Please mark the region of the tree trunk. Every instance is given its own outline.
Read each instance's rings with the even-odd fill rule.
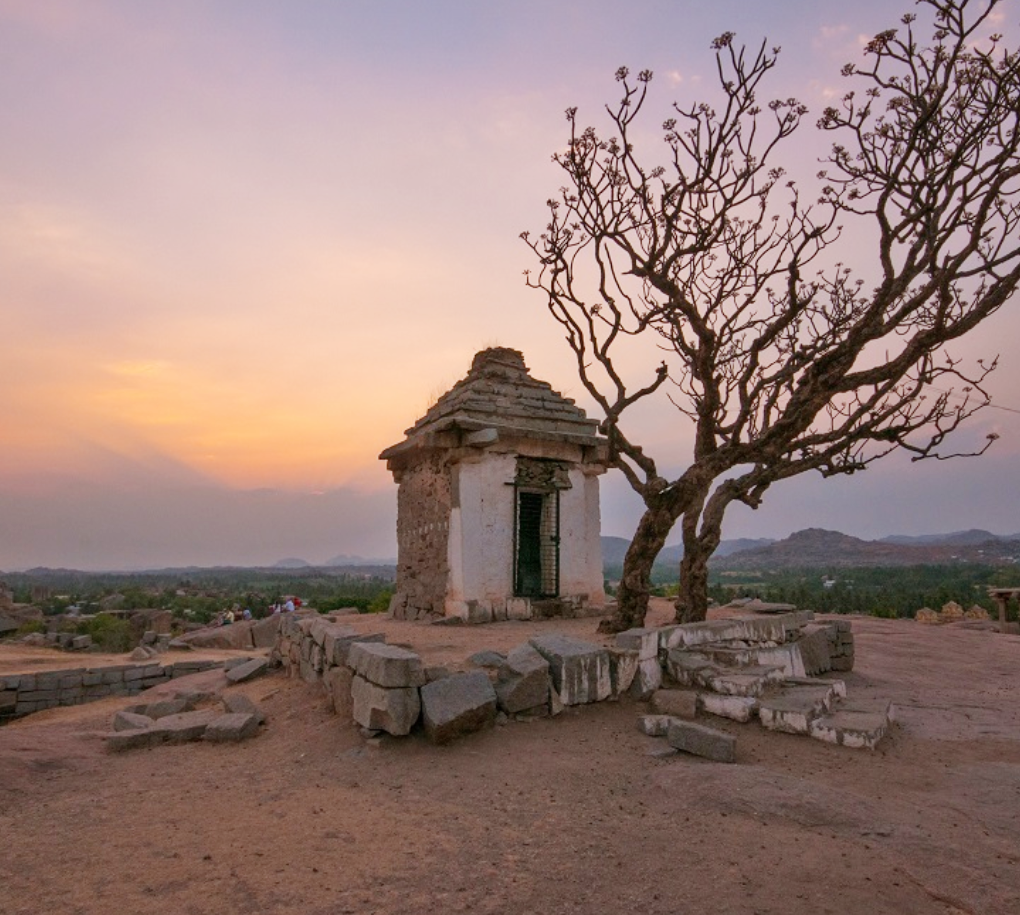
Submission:
[[[615,615],[602,621],[599,627],[599,633],[615,633],[642,626],[646,616],[651,586],[651,575],[652,567],[677,519],[669,508],[661,507],[646,508],[625,557],[622,577],[617,595],[617,610]]]
[[[680,577],[678,597],[675,603],[676,611],[676,621],[680,623],[702,621],[706,619],[708,606],[708,561],[715,549],[704,549],[700,543],[695,549],[689,551],[686,546],[683,558],[680,565]]]
[[[683,516],[684,553],[680,566],[680,578],[678,596],[676,602],[676,621],[682,623],[706,620],[708,607],[708,562],[720,543],[722,521],[726,507],[732,499],[735,491],[730,483],[715,490],[705,507],[703,497],[697,505],[690,506]]]

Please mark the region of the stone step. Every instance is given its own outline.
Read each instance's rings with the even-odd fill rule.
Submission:
[[[873,749],[887,732],[890,724],[895,720],[895,709],[890,700],[875,700],[855,699],[839,704],[831,713],[819,717],[812,721],[809,732],[811,737],[844,747]]]
[[[722,717],[741,722],[747,722],[757,713],[758,705],[758,699],[751,697],[724,695],[708,692],[698,693],[698,706],[699,710],[718,717]]]
[[[833,688],[827,684],[823,686],[787,686],[760,697],[758,703],[758,715],[763,726],[768,729],[795,734],[810,735],[812,722],[829,711],[836,696]]]
[[[784,678],[783,671],[780,667],[753,666],[730,671],[722,671],[716,668],[713,674],[705,673],[702,678],[702,685],[711,691],[723,695],[749,697],[759,697],[768,687],[782,682]]]

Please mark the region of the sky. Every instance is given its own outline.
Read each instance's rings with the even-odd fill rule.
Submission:
[[[600,0],[324,2],[320,0],[0,0],[0,571],[43,565],[95,569],[269,563],[292,556],[320,563],[338,554],[394,557],[396,487],[378,456],[464,373],[477,350],[494,344],[521,349],[533,374],[590,409],[568,349],[540,294],[525,287],[523,271],[535,265],[518,234],[544,226],[544,203],[562,184],[550,157],[567,139],[564,108],[578,105],[580,121],[597,124],[603,104],[617,99],[616,67],[654,70],[650,107],[668,116],[670,102],[691,103],[712,90],[711,39],[729,29],[745,42],[784,48],[768,92],[800,98],[812,111],[795,167],[813,176],[814,115],[845,91],[838,72],[878,30],[895,26],[900,12],[886,1],[635,0],[626,7]],[[897,457],[847,479],[800,478],[774,487],[756,513],[738,506],[726,520],[724,537],[781,537],[810,526],[866,537],[982,528],[1001,534],[1020,531],[1020,364],[1007,349],[1020,330],[1020,302],[1014,301],[967,339],[963,354],[1005,357],[989,389],[999,407],[974,419],[967,436],[1001,435],[982,460],[915,464]],[[668,404],[638,416],[639,436],[669,469],[683,468],[686,428]],[[641,504],[613,471],[603,478],[603,533],[631,535]],[[994,26],[1018,46],[1020,0],[1007,0]]]

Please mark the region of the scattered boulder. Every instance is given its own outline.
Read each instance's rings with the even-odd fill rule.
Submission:
[[[732,763],[736,761],[736,738],[726,733],[692,722],[675,720],[670,723],[667,738],[670,746],[680,751],[718,762]]]
[[[115,732],[130,730],[147,729],[154,723],[154,719],[145,715],[125,710],[120,710],[115,714],[112,725]]]
[[[697,710],[697,693],[688,690],[668,689],[659,689],[651,695],[651,705],[653,712],[659,715],[690,719],[695,717]]]
[[[497,696],[489,677],[484,671],[474,671],[469,673],[455,674],[426,685],[421,690],[422,711],[425,733],[434,744],[445,744],[456,738],[479,730],[492,724],[496,717]]]
[[[248,697],[242,693],[227,693],[221,699],[222,706],[227,713],[241,713],[254,715],[257,719],[258,724],[263,724],[265,721],[265,715],[261,707]]]
[[[645,735],[655,737],[662,737],[667,736],[669,727],[675,719],[668,715],[657,714],[653,715],[645,715],[639,716],[638,722],[639,728]]]
[[[501,664],[498,671],[495,686],[499,707],[508,714],[520,713],[548,705],[549,695],[549,663],[535,648],[527,643],[511,650]]]
[[[476,667],[497,669],[501,667],[507,658],[504,655],[496,651],[490,650],[484,650],[471,655],[467,660]]]
[[[240,683],[254,678],[263,674],[268,670],[269,662],[267,658],[262,657],[251,659],[226,671],[226,679],[232,683]]]
[[[212,720],[205,729],[203,736],[205,740],[217,742],[237,742],[253,736],[257,733],[259,725],[258,716],[251,713],[238,712],[222,714]]]

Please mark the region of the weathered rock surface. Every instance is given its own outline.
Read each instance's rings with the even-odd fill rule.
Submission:
[[[142,714],[124,710],[120,710],[115,715],[113,721],[113,730],[117,732],[128,730],[148,729],[154,723],[154,719]]]
[[[651,694],[651,709],[657,714],[689,719],[694,718],[697,711],[697,693],[689,690],[660,689]]]
[[[354,720],[363,727],[371,730],[382,731],[398,736],[407,735],[418,719],[421,709],[419,693],[417,687],[385,688],[355,674],[351,684],[352,712]]]
[[[378,686],[388,688],[404,688],[423,686],[426,681],[424,670],[420,657],[415,653],[399,647],[383,643],[355,642],[350,647],[347,664],[362,678]]]
[[[533,646],[525,644],[511,650],[499,668],[495,685],[495,691],[500,708],[508,714],[515,714],[547,705],[549,697],[549,663]]]
[[[680,751],[719,762],[731,763],[736,761],[736,738],[726,733],[692,722],[674,720],[669,727],[667,739],[670,745]]]
[[[237,650],[249,649],[254,647],[252,632],[255,621],[241,621],[229,625],[207,628],[188,633],[173,640],[170,647],[175,647],[182,643],[194,648],[203,648]]]
[[[469,673],[455,674],[424,686],[421,690],[422,717],[426,734],[433,743],[444,744],[456,738],[479,730],[492,724],[496,718],[497,696],[489,677],[484,671],[474,671]]]
[[[552,634],[533,638],[530,643],[549,663],[554,690],[564,707],[606,700],[612,693],[609,652],[600,646],[565,636]]]
[[[258,718],[255,714],[242,712],[222,714],[213,719],[206,728],[203,735],[205,740],[217,742],[236,742],[252,737],[258,732],[259,724]]]
[[[256,717],[258,724],[264,723],[266,719],[264,712],[260,706],[248,697],[241,693],[228,693],[222,696],[221,701],[223,707],[226,712],[235,714],[239,713],[250,714]]]
[[[617,648],[608,649],[610,665],[611,693],[613,698],[617,698],[627,693],[632,686],[638,672],[639,660],[639,651]]]
[[[226,673],[227,680],[233,683],[238,683],[252,679],[265,673],[268,669],[269,664],[268,659],[264,657],[254,658],[236,666],[230,668]]]

